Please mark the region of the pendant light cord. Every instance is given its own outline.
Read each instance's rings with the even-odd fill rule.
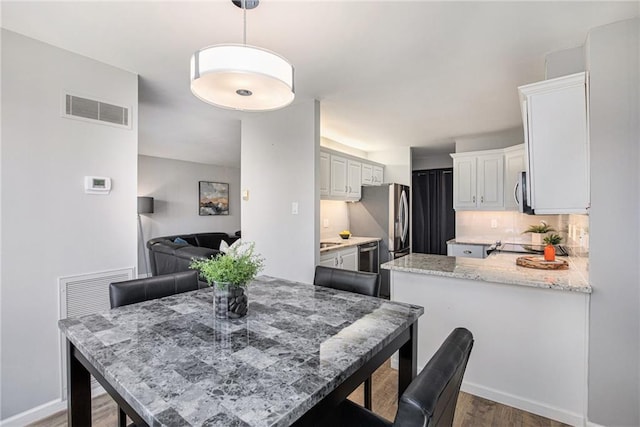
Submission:
[[[246,47],[247,42],[246,44],[246,0],[241,0],[243,12],[243,19],[244,23],[243,34],[243,42]]]

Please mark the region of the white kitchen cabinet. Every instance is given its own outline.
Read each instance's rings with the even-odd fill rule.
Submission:
[[[384,171],[383,167],[375,165],[373,165],[373,185],[381,185],[384,181]]]
[[[362,163],[362,185],[372,185],[373,183],[373,165],[366,163]]]
[[[524,144],[514,146],[504,149],[505,154],[504,197],[505,210],[518,210],[518,203],[516,191],[520,181],[520,176],[521,172],[526,170],[525,161],[525,153]]]
[[[460,257],[479,258],[487,258],[487,251],[491,245],[476,244],[454,243],[447,243],[447,255],[450,256]]]
[[[474,209],[477,207],[476,198],[477,176],[476,167],[477,163],[475,155],[459,156],[453,158],[454,180],[454,209],[458,210],[463,209]]]
[[[501,152],[497,154],[491,154],[479,155],[477,158],[477,195],[478,209],[493,210],[504,208],[504,156]]]
[[[383,183],[384,173],[383,167],[363,162],[362,165],[362,185],[379,185]]]
[[[590,204],[589,191],[589,177],[587,87],[586,73],[582,72],[519,87],[523,118],[526,154],[528,202],[536,214],[552,214],[587,213]]]
[[[347,159],[342,157],[331,154],[330,157],[330,196],[346,197],[348,192],[348,182]]]
[[[358,271],[358,251],[357,246],[336,250],[334,250],[322,253],[321,252],[319,265],[329,267],[355,271]]]
[[[330,189],[331,182],[330,178],[331,172],[331,168],[330,155],[325,152],[320,152],[320,196],[329,196],[331,188]]]
[[[347,184],[347,198],[352,199],[358,200],[361,198],[362,164],[359,162],[351,160],[347,160],[348,179]]]
[[[383,181],[383,166],[360,158],[325,148],[320,150],[320,159],[319,163],[320,171],[320,193],[321,199],[351,201],[357,201],[361,199],[361,187],[364,185],[380,185]]]
[[[504,155],[502,150],[490,150],[482,152],[476,152],[452,154],[454,165],[454,210],[497,210],[504,209]]]

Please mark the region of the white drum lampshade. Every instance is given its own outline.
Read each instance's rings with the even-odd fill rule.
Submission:
[[[194,95],[205,102],[222,108],[246,111],[266,111],[280,109],[290,104],[295,98],[293,78],[294,74],[293,66],[284,58],[270,51],[253,46],[233,44],[226,44],[207,47],[193,53],[191,60],[191,90]]]

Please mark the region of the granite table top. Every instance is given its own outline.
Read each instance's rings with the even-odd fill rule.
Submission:
[[[208,288],[118,308],[96,314],[61,320],[59,326],[69,340],[150,426],[289,426],[418,319],[425,312],[421,307],[305,284],[261,276],[248,286],[249,311],[245,318],[223,321],[214,317],[212,288]]]
[[[591,293],[592,289],[588,282],[587,259],[578,257],[562,257],[569,261],[569,270],[541,270],[518,266],[516,264],[516,258],[524,254],[504,253],[494,253],[483,259],[423,254],[415,253],[393,260],[381,265],[381,268],[390,270],[437,276],[449,277],[505,284],[543,288],[584,293]]]

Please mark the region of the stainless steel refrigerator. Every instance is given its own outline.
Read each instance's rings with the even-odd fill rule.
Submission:
[[[362,196],[360,202],[348,203],[349,219],[349,227],[352,234],[356,236],[375,237],[381,237],[379,256],[380,264],[409,254],[410,248],[409,214],[410,210],[409,201],[409,187],[401,184],[385,184],[378,186],[362,186]],[[389,299],[390,295],[390,271],[381,269],[381,297]]]

